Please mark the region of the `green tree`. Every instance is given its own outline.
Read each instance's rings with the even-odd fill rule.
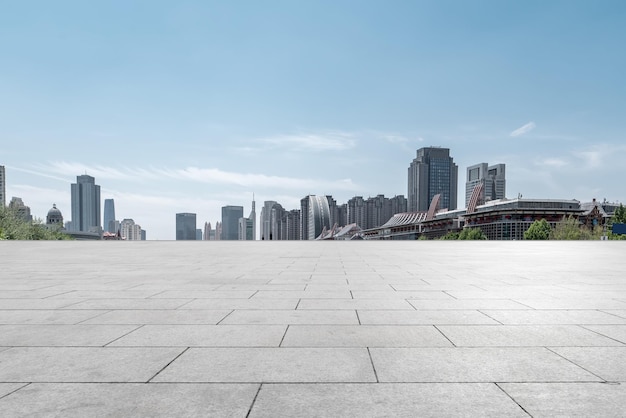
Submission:
[[[586,240],[599,239],[601,232],[599,228],[595,231],[591,231],[584,226],[581,226],[579,220],[570,215],[557,223],[555,228],[551,232],[550,239],[555,240]]]
[[[14,209],[0,206],[0,240],[65,240],[72,239],[70,236],[58,230],[53,229],[49,229],[38,219],[31,221],[24,220]]]
[[[461,240],[487,240],[487,236],[484,234],[480,228],[464,228],[460,233],[458,239]]]
[[[607,231],[607,236],[609,240],[626,240],[626,235],[613,234],[611,230],[614,223],[626,223],[626,207],[624,207],[622,203],[615,211],[613,215],[609,220],[606,225]]]
[[[539,220],[535,220],[530,226],[524,233],[524,240],[545,240],[549,239],[552,229],[548,223],[544,218]]]
[[[459,238],[459,234],[458,232],[450,231],[443,236],[438,239],[443,240],[458,240]]]

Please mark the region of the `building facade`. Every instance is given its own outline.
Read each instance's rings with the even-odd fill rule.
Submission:
[[[222,224],[221,240],[238,240],[239,236],[238,231],[239,219],[243,217],[243,206],[233,206],[230,205],[222,207]]]
[[[71,185],[71,212],[72,218],[71,225],[72,231],[81,232],[101,232],[100,188],[100,186],[95,184],[95,178],[88,175],[77,176],[77,182]]]
[[[506,198],[506,179],[505,175],[506,169],[505,164],[497,164],[489,167],[487,163],[481,163],[467,167],[467,173],[465,189],[465,206],[467,208],[474,188],[479,184],[483,184],[483,192],[479,199],[482,202],[493,200],[502,199]]]
[[[308,213],[308,240],[313,240],[322,234],[324,229],[329,230],[332,226],[330,223],[330,214],[327,196],[320,196],[310,195],[308,205],[309,212]]]
[[[435,195],[441,194],[441,207],[453,210],[457,208],[458,168],[450,154],[449,148],[431,147],[426,147],[417,150],[417,156],[410,164],[408,171],[408,192],[407,196],[409,212],[427,211],[431,201]]]
[[[64,227],[63,216],[60,210],[56,206],[54,203],[53,206],[48,212],[46,218],[46,225],[52,227],[58,228],[60,229]]]
[[[25,221],[29,222],[33,220],[30,207],[25,205],[23,201],[20,197],[13,197],[9,203],[9,208],[13,209],[16,213],[18,217],[19,217]]]
[[[104,199],[104,210],[103,229],[111,233],[117,233],[116,225],[114,221],[116,220],[115,213],[114,199]]]
[[[5,167],[1,165],[0,166],[0,204],[2,207],[6,206],[6,174]]]
[[[120,234],[123,239],[131,241],[137,241],[142,240],[142,230],[141,226],[135,223],[133,219],[125,219],[120,222]]]
[[[176,240],[196,240],[196,213],[176,213]]]

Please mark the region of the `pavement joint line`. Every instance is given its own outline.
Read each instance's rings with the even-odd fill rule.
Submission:
[[[302,298],[298,299],[298,301],[294,310],[297,310],[299,305],[302,300]]]
[[[601,312],[609,315],[614,316],[621,319],[626,319],[626,317],[621,316],[617,314],[611,313],[613,312],[607,312],[610,310],[605,310],[597,309],[598,312]]]
[[[371,348],[367,347],[367,350],[371,365],[376,379],[376,383],[380,383],[374,363],[371,354],[370,349]]]
[[[32,384],[32,383],[28,382],[30,383],[25,383],[24,385],[17,388],[16,389],[1,396],[0,395],[0,400],[28,386]],[[18,383],[22,383],[24,382],[20,382]]]
[[[479,309],[475,310],[480,313],[497,322],[502,325],[506,325],[504,323],[496,319]]]
[[[105,310],[105,312],[100,313],[95,315],[95,316],[85,319],[74,324],[72,325],[80,325],[87,321],[97,318],[108,313],[113,312],[113,310]],[[134,325],[136,324],[132,324],[130,325]],[[123,325],[125,325],[124,323]]]
[[[151,383],[149,382],[158,376],[158,375],[170,365],[181,356],[190,349],[190,347],[186,347],[183,351],[176,356],[162,368],[158,371],[157,372],[156,374],[146,381],[143,383]]]
[[[278,346],[279,347],[281,347],[287,333],[290,326],[289,323],[286,327],[285,331]]]
[[[453,347],[457,347],[457,345],[440,330],[437,325],[432,325],[444,338],[451,343]]]
[[[166,292],[168,290],[164,290],[160,291],[156,293],[146,297],[145,299],[150,299],[160,294],[162,294]]]
[[[246,299],[252,299],[258,292],[259,294],[259,290],[256,290],[251,296]]]
[[[176,307],[171,310],[177,310],[185,306],[198,299],[192,298],[194,299],[190,299],[179,306]],[[166,310],[168,309],[164,309],[162,310]]]
[[[362,325],[360,319],[358,312],[359,311],[355,309],[356,317],[357,315],[358,324],[361,325]]]
[[[47,299],[52,298],[66,294],[71,293],[76,291],[74,290],[70,290],[68,291],[62,292],[57,294],[51,295],[41,298],[35,298],[38,299]]]
[[[456,297],[449,293],[448,292],[447,290],[442,290],[441,292],[451,297],[455,300],[460,300],[460,299]]]
[[[603,381],[599,383],[606,383],[607,381],[605,378],[597,374],[578,364],[572,360],[551,349],[550,347],[543,347],[547,350],[553,353],[579,368],[594,376],[595,376],[602,380]]]
[[[586,330],[594,333],[604,337],[620,343],[626,346],[626,342],[622,341],[604,334],[602,334],[602,333],[589,328],[585,327],[585,325],[589,325],[591,324],[587,324],[581,325],[583,324],[579,324],[575,326],[577,326]],[[597,324],[600,325],[602,324]]]
[[[145,324],[142,324],[136,328],[122,335],[103,345],[102,347],[106,347],[116,341],[132,333],[145,326]]]
[[[352,291],[353,290],[348,291],[350,292],[351,299],[355,299],[354,298]]]
[[[250,415],[255,404],[257,398],[262,388],[264,383],[260,383],[258,388],[253,399],[246,415],[246,418],[248,418]]]
[[[532,417],[532,415],[518,402],[509,394],[496,382],[494,382],[495,386],[499,389],[510,399],[525,413],[529,416]]]
[[[235,312],[235,309],[232,310],[227,314],[214,325],[221,325],[219,324],[223,321],[234,312]]]

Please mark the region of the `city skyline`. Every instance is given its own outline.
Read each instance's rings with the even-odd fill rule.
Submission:
[[[131,216],[150,231],[150,239],[174,239],[175,213],[197,212],[198,224],[220,221],[222,206],[242,206],[248,214],[252,192],[258,202],[274,200],[288,210],[298,208],[303,195],[331,195],[342,204],[355,196],[407,195],[406,170],[417,149],[430,146],[448,147],[460,172],[457,194],[458,208],[464,203],[465,168],[486,161],[506,164],[507,197],[626,201],[621,160],[626,150],[622,109],[626,107],[626,93],[622,78],[626,69],[624,20],[626,5],[619,1],[575,1],[525,2],[358,2],[359,8],[348,2],[217,4],[210,2],[151,2],[149,8],[114,0],[102,6],[64,2],[9,3],[0,17],[0,43],[6,63],[0,70],[0,106],[2,113],[0,165],[5,166],[6,200],[20,196],[36,217],[43,218],[53,203],[70,219],[70,183],[82,173],[96,177],[103,198],[115,199],[116,212]]]

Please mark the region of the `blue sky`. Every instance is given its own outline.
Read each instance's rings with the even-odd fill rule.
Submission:
[[[242,205],[248,214],[253,191],[259,208],[264,200],[276,200],[289,210],[298,207],[300,198],[308,194],[331,194],[341,203],[354,196],[407,194],[407,167],[420,146],[447,146],[459,167],[459,195],[462,202],[466,166],[481,162],[507,164],[507,197],[598,199],[626,202],[625,170],[626,140],[626,4],[622,1],[450,1],[118,1],[0,1],[0,165],[7,166],[7,197],[20,196],[39,218],[55,203],[70,220],[70,185],[80,173],[93,175],[102,188],[102,198],[115,198],[118,218],[132,218],[148,231],[148,239],[174,239],[176,212],[197,212],[198,226],[219,220],[221,205]]]

